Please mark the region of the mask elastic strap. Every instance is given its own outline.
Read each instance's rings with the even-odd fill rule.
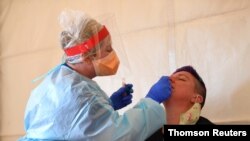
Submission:
[[[200,95],[197,95],[195,101],[195,103],[200,103],[198,102],[197,101],[197,100],[199,96]]]

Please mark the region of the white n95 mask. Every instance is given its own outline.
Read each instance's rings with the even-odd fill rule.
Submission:
[[[195,103],[188,111],[180,115],[180,120],[179,124],[184,125],[192,125],[196,124],[196,123],[198,120],[200,116],[201,110],[201,104],[199,103]]]
[[[120,62],[114,50],[113,51],[108,54],[108,55],[103,58],[96,60],[94,60],[92,61],[94,66],[95,71],[97,76],[105,76],[112,75],[116,74]]]

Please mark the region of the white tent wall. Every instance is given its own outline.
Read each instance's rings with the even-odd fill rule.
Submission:
[[[190,65],[194,66],[203,78],[207,87],[207,97],[205,106],[202,112],[203,115],[216,123],[227,124],[237,123],[246,124],[250,124],[250,102],[250,75],[249,71],[250,67],[250,0],[244,0],[145,0],[51,0],[1,0],[0,3],[0,140],[6,141],[11,140],[15,140],[24,134],[24,124],[23,120],[25,107],[31,91],[39,82],[32,83],[33,79],[45,73],[56,65],[60,63],[61,57],[63,53],[60,48],[59,41],[60,27],[58,21],[58,16],[61,11],[65,9],[81,10],[86,12],[93,17],[96,17],[108,13],[114,14],[116,18],[116,23],[119,29],[124,48],[129,64],[130,74],[125,76],[126,82],[134,84],[135,93],[133,103],[127,109],[134,105],[140,98],[144,97],[152,84],[159,79],[160,75],[168,75],[173,72],[176,68],[185,65]],[[109,94],[110,94],[121,86],[121,75],[119,75],[108,78],[100,78],[96,79],[102,88]]]

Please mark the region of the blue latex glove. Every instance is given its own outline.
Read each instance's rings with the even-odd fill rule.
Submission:
[[[112,102],[112,105],[115,110],[118,110],[126,106],[131,103],[132,103],[132,99],[133,95],[132,97],[133,89],[132,90],[133,85],[131,84],[126,84],[126,85],[122,87],[117,91],[112,94],[110,98]]]
[[[171,86],[169,77],[165,76],[162,76],[159,81],[154,84],[151,88],[146,96],[147,97],[152,99],[159,103],[161,103],[169,98],[171,94]]]

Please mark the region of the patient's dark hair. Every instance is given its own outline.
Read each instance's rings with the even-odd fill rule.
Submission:
[[[180,72],[181,71],[185,71],[193,75],[196,79],[195,85],[196,89],[195,87],[196,92],[202,96],[203,98],[203,102],[201,103],[201,107],[203,107],[205,103],[206,95],[206,88],[205,84],[202,79],[196,71],[192,66],[184,66],[182,67],[177,69],[174,73]]]

